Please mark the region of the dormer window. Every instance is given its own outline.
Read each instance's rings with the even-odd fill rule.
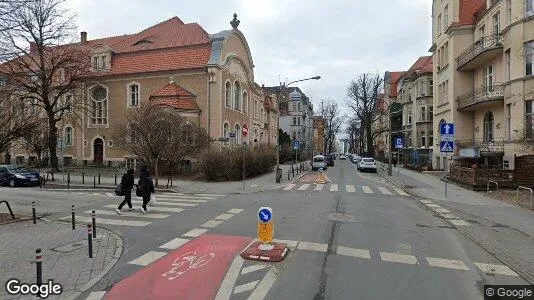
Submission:
[[[105,70],[109,70],[111,66],[111,55],[113,51],[112,49],[107,46],[101,45],[97,46],[95,46],[91,51],[91,57],[93,71],[94,70],[100,71]]]

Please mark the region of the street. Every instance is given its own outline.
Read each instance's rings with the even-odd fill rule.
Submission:
[[[38,202],[38,210],[48,213],[48,219],[70,223],[71,204],[77,205],[77,222],[90,222],[90,210],[97,210],[97,228],[101,226],[121,235],[124,249],[116,265],[99,281],[76,299],[100,296],[109,291],[103,299],[124,299],[130,297],[162,298],[180,295],[179,298],[216,299],[465,299],[482,299],[481,289],[486,284],[528,284],[524,280],[474,243],[464,237],[452,226],[417,199],[390,185],[378,174],[358,172],[350,161],[339,161],[325,172],[330,182],[323,185],[313,184],[318,172],[311,172],[283,189],[257,193],[218,195],[213,194],[191,195],[166,193],[156,194],[158,203],[145,216],[138,211],[139,200],[134,199],[134,211],[128,212],[124,208],[121,217],[113,211],[121,200],[103,191],[97,193],[77,191],[41,191],[37,189],[2,189],[2,196],[17,199],[10,202],[15,210],[23,208],[33,201]],[[281,263],[266,263],[240,259],[239,253],[256,237],[257,210],[263,206],[272,207],[273,213],[275,239],[285,241],[291,251]],[[178,274],[179,265],[173,270],[169,265],[183,258],[188,259],[190,266]],[[176,275],[166,279],[161,276],[169,272]],[[172,277],[172,286],[162,284],[168,279]],[[197,271],[211,275],[194,276]],[[16,269],[7,277],[17,277]]]

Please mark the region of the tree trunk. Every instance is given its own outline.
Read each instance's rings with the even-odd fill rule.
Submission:
[[[366,141],[367,145],[366,146],[368,153],[369,156],[374,156],[374,147],[373,143],[372,134],[371,130],[372,130],[370,121],[368,122],[366,126]]]
[[[58,161],[56,148],[57,144],[57,133],[56,122],[53,115],[52,116],[48,116],[49,126],[49,137],[48,144],[50,164],[52,169],[54,170],[58,170]]]

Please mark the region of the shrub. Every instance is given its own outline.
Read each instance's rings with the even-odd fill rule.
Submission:
[[[273,149],[261,147],[252,149],[236,148],[212,149],[211,152],[206,152],[202,154],[199,162],[201,171],[208,181],[237,181],[242,179],[243,171],[243,155],[245,158],[245,174],[246,178],[251,178],[271,172],[276,162],[276,154]]]

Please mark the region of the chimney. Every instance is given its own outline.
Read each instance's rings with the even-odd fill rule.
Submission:
[[[81,44],[83,45],[87,43],[87,32],[83,31],[81,33]]]
[[[35,53],[37,51],[37,47],[35,42],[30,42],[30,53]]]

